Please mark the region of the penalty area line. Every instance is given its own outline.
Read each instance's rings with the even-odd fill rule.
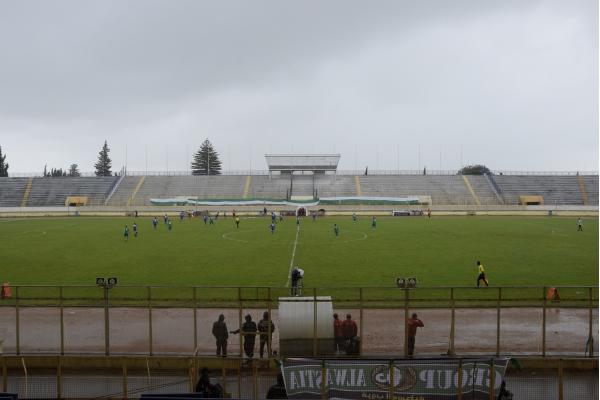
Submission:
[[[298,225],[295,239],[293,247],[293,250],[291,258],[290,265],[288,272],[287,280],[285,286],[286,288],[289,287],[290,282],[291,278],[291,272],[293,267],[295,256],[300,227],[300,225]]]

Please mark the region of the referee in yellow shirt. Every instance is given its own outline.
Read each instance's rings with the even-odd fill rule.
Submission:
[[[480,282],[482,279],[484,283],[487,288],[489,285],[488,280],[486,279],[484,267],[479,260],[477,263],[479,273],[477,281],[477,287],[480,287]]]

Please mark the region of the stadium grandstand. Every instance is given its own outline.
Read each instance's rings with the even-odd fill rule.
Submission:
[[[57,207],[69,205],[69,198],[77,197],[84,200],[77,205],[125,207],[181,204],[182,199],[193,199],[197,201],[233,201],[242,206],[249,201],[276,202],[317,202],[322,199],[321,204],[387,205],[391,203],[402,204],[407,199],[419,198],[415,204],[430,207],[459,206],[467,207],[488,206],[598,206],[598,174],[571,172],[523,172],[497,171],[483,175],[459,175],[457,171],[430,171],[426,173],[414,171],[371,171],[364,173],[336,170],[340,155],[287,155],[265,155],[268,167],[266,171],[234,172],[210,176],[203,175],[130,172],[122,170],[120,176],[102,177],[0,177],[0,207]]]

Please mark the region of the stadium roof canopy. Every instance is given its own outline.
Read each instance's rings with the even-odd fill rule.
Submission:
[[[306,171],[319,172],[332,171],[336,171],[340,157],[340,154],[265,154],[266,161],[270,172],[277,171],[283,172]]]

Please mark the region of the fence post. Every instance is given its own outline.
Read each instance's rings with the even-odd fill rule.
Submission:
[[[327,371],[326,367],[325,360],[320,360],[322,361],[321,380],[320,391],[321,389],[321,398],[325,400],[326,398],[327,400],[326,389],[326,380],[327,376],[326,375]]]
[[[103,286],[104,300],[104,308],[105,336],[105,355],[110,355],[110,349],[109,326],[109,290],[107,286]]]
[[[61,387],[62,379],[62,369],[61,362],[62,358],[60,355],[57,360],[57,377],[56,375],[57,380],[56,385],[56,393],[57,399],[61,399],[62,397],[62,385]]]
[[[593,327],[593,288],[591,287],[589,288],[588,303],[589,320],[588,322],[589,326],[588,335],[588,351],[589,357],[593,357],[594,351]]]
[[[403,289],[405,294],[404,305],[404,356],[407,357],[408,355],[408,318],[409,312],[408,308],[409,302],[409,292],[407,288]]]
[[[60,321],[60,354],[64,356],[64,319],[63,298],[63,286],[59,286],[59,299]]]
[[[458,369],[457,384],[457,400],[462,400],[462,377],[463,373],[462,366],[462,359],[463,358],[459,359]]]
[[[562,359],[558,359],[558,376],[559,380],[558,391],[559,389],[558,398],[559,400],[563,400],[564,396],[564,386],[563,377],[564,379],[563,370],[563,364]]]
[[[257,367],[255,363],[253,363],[252,366],[253,386],[253,399],[257,400],[258,398],[259,400],[258,393],[258,386],[257,371]]]
[[[227,384],[226,386],[227,378],[227,374],[225,366],[225,363],[223,358],[221,358],[221,370],[222,368],[221,375],[222,375],[221,382],[221,386],[222,384],[224,394],[227,393]]]
[[[194,386],[195,374],[195,362],[196,364],[195,358],[190,358],[188,364],[188,379],[189,391],[190,393],[194,392],[195,388]]]
[[[197,328],[197,289],[194,285],[193,290],[193,328],[194,342],[193,340],[194,346],[194,350],[195,352],[198,347]]]
[[[16,314],[15,315],[16,319],[15,323],[16,323],[15,327],[16,331],[16,354],[20,356],[20,321],[19,294],[19,286],[15,286],[15,310]]]
[[[501,305],[502,293],[502,289],[500,286],[498,289],[497,311],[497,321],[496,342],[496,356],[498,357],[500,353],[500,344],[501,328],[500,330],[501,324]]]
[[[241,391],[241,364],[243,359],[241,358],[238,359],[237,378],[238,387],[237,394],[238,392],[237,397],[241,399],[242,398]],[[243,356],[244,355],[240,356],[243,357]]]
[[[313,356],[317,356],[317,289],[313,287],[313,302],[314,306],[313,327]]]
[[[495,395],[494,391],[495,383],[495,367],[494,360],[495,359],[491,358],[490,363],[490,376],[489,383],[490,381],[489,390],[489,400],[495,400]]]
[[[122,373],[122,384],[123,398],[127,400],[128,390],[128,372],[127,367],[126,358],[123,358]]]
[[[149,331],[148,332],[149,342],[148,347],[149,345],[149,355],[153,356],[153,328],[152,315],[151,290],[151,286],[147,286],[148,296],[147,298],[148,302],[148,327]]]
[[[240,330],[239,337],[239,354],[240,358],[244,358],[243,345],[244,333],[242,329],[242,306],[243,308],[242,300],[241,287],[238,287],[238,325]]]
[[[2,380],[3,392],[7,392],[8,390],[7,370],[7,361],[6,357],[2,357],[3,361],[2,372]]]
[[[268,330],[267,343],[267,350],[268,358],[269,360],[272,356],[272,330],[273,322],[271,296],[271,289],[269,286],[267,289],[267,295],[268,299],[267,303],[267,307],[269,318]]]
[[[360,336],[359,345],[359,355],[362,355],[363,339],[364,336],[363,333],[363,289],[363,287],[359,288],[359,319],[360,317],[359,326],[359,338]]]
[[[542,356],[545,357],[546,353],[546,305],[547,301],[546,296],[546,287],[543,287],[543,310],[542,331]]]
[[[450,288],[451,311],[451,316],[450,339],[450,344],[449,348],[448,355],[453,356],[455,355],[455,307],[454,292],[454,288]]]
[[[394,360],[390,358],[389,362],[388,385],[389,394],[388,395],[390,399],[394,399],[394,384],[395,380],[394,373]]]

